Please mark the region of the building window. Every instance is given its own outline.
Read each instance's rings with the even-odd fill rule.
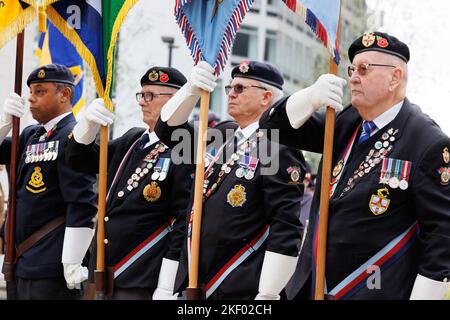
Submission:
[[[237,34],[232,51],[232,54],[241,57],[252,59],[256,59],[257,43],[257,29],[255,28],[245,26],[241,26]]]
[[[267,30],[266,35],[265,47],[264,56],[264,60],[269,62],[273,64],[277,64],[277,33],[274,31]]]

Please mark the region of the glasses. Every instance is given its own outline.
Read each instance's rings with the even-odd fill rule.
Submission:
[[[381,64],[377,64],[361,63],[360,65],[356,66],[352,65],[348,66],[348,76],[351,77],[356,70],[360,76],[365,76],[369,70],[370,69],[373,67],[387,67],[396,68],[396,66],[390,65]]]
[[[146,101],[144,102],[151,102],[154,98],[156,96],[171,96],[175,93],[162,93],[144,92],[138,92],[140,93],[136,93],[136,98],[137,102],[140,102],[142,98]]]
[[[252,87],[261,89],[266,90],[268,89],[266,88],[261,86],[251,85],[247,85],[237,84],[232,86],[230,85],[225,86],[225,91],[227,95],[230,93],[232,89],[233,89],[236,94],[241,94],[244,90],[245,89]]]

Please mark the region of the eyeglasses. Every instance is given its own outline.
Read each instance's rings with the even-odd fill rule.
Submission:
[[[145,101],[146,102],[151,102],[154,98],[156,96],[171,96],[175,93],[162,93],[144,92],[138,92],[140,93],[136,93],[136,98],[137,102],[140,102],[143,97]]]
[[[348,76],[351,77],[356,70],[360,76],[365,76],[369,70],[370,69],[373,67],[387,67],[396,68],[396,66],[390,65],[381,64],[377,64],[361,63],[360,65],[356,66],[352,65],[348,66]]]
[[[245,89],[252,87],[261,89],[266,90],[268,89],[266,88],[261,86],[251,85],[247,85],[237,84],[232,86],[230,85],[225,86],[225,91],[227,95],[230,93],[232,89],[233,89],[236,94],[241,94],[244,90]]]

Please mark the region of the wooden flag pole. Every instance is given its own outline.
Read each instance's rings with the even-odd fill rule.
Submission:
[[[316,278],[315,289],[315,300],[324,300],[325,275],[326,261],[327,238],[330,190],[330,181],[332,161],[332,157],[334,140],[335,118],[335,110],[328,105],[326,113],[326,120],[324,142],[324,148],[322,166],[321,188],[318,231],[317,250]],[[329,73],[336,75],[338,74],[338,66],[332,58],[330,58],[329,65]],[[340,18],[339,18],[337,37],[339,41],[340,33]]]
[[[12,136],[11,157],[9,177],[9,183],[8,212],[6,224],[6,254],[3,269],[4,276],[9,287],[14,280],[15,250],[15,228],[16,206],[16,194],[17,168],[19,153],[19,140],[20,118],[13,116],[12,125]],[[15,74],[15,92],[21,97],[22,89],[23,57],[24,37],[24,31],[17,35],[16,63]]]
[[[96,300],[103,300],[105,293],[105,236],[104,221],[106,209],[106,199],[107,193],[106,189],[107,185],[107,168],[108,146],[108,126],[101,126],[100,131],[100,148],[99,169],[98,192],[98,204],[97,227],[97,251],[95,277],[96,295]]]
[[[195,182],[194,205],[193,203],[194,212],[192,226],[192,237],[190,257],[189,278],[189,284],[186,292],[188,300],[198,300],[202,299],[201,291],[198,287],[198,274],[199,264],[200,242],[202,216],[203,196],[204,170],[204,164],[206,145],[208,115],[210,99],[210,93],[206,91],[202,90],[201,99],[199,123],[199,131],[197,143],[197,157],[195,178]]]

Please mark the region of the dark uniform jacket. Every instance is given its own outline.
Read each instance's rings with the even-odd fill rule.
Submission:
[[[105,238],[107,242],[105,249],[106,267],[115,271],[114,287],[123,288],[156,288],[160,269],[163,257],[178,261],[184,232],[186,210],[192,178],[192,169],[188,166],[177,166],[171,163],[168,169],[167,177],[162,181],[151,179],[154,167],[138,181],[138,186],[131,191],[127,190],[128,182],[138,167],[145,163],[144,159],[154,148],[159,142],[154,143],[148,147],[136,152],[131,151],[129,156],[119,172],[119,167],[133,143],[140,138],[145,130],[141,128],[132,128],[121,137],[110,142],[108,146],[108,165],[107,188],[109,194],[106,206],[105,223]],[[71,138],[67,152],[67,162],[77,170],[91,173],[98,172],[99,146],[95,143],[87,145],[80,144]],[[93,282],[93,272],[97,266],[95,259],[97,247],[95,241],[92,252],[94,257],[90,264],[90,281]],[[154,193],[150,201],[144,195],[145,186],[151,187]],[[170,159],[170,148],[158,155],[158,159]],[[170,224],[168,235],[161,231],[167,229],[167,224]],[[117,179],[111,189],[111,185],[117,173]]]
[[[300,152],[275,144],[269,163],[260,159],[253,178],[249,180],[244,177],[238,178],[235,171],[239,168],[238,161],[230,167],[231,171],[223,176],[219,186],[203,204],[198,282],[200,287],[209,299],[254,299],[258,291],[259,280],[265,252],[267,250],[285,255],[298,256],[302,229],[299,220],[300,203],[303,192],[302,178],[298,176],[293,182],[287,168],[296,168],[298,174],[304,176],[304,160]],[[222,268],[235,257],[241,249],[251,251],[250,255],[228,275],[212,294],[208,295],[213,278],[224,274]],[[187,286],[189,262],[186,237],[175,284],[175,291],[183,291]],[[171,138],[173,130],[182,128],[192,133],[192,128],[187,124],[172,128],[159,119],[156,129],[157,134],[168,144],[172,143]],[[266,226],[270,227],[268,237],[259,248],[251,243],[262,232]],[[215,163],[213,175],[209,179],[208,190],[217,180],[222,164]],[[268,168],[272,163],[279,166],[273,175],[261,175],[261,168]],[[210,153],[213,146],[216,150],[223,144],[224,140],[211,142],[206,151]],[[236,124],[218,125],[215,129],[225,132],[225,129],[236,128]],[[257,143],[259,147],[267,141],[264,136]],[[194,192],[192,190],[189,208],[192,209]],[[190,145],[195,145],[193,139]],[[234,191],[235,199],[231,197]]]
[[[375,287],[364,283],[344,298],[357,299],[409,299],[417,273],[440,282],[450,277],[450,185],[443,181],[439,170],[449,166],[443,158],[443,151],[450,146],[450,141],[433,120],[406,99],[395,119],[360,145],[357,144],[361,129],[357,134],[354,146],[330,203],[327,242],[326,271],[326,283],[329,291],[418,220],[418,236],[412,238],[407,246],[379,270],[381,275],[379,285]],[[324,114],[314,114],[303,126],[296,130],[291,127],[286,114],[285,99],[276,107],[264,114],[260,122],[262,128],[281,128],[280,139],[282,143],[302,149],[320,153],[323,149],[325,119]],[[411,167],[407,189],[392,188],[387,184],[380,183],[382,163],[376,165],[361,177],[349,185],[349,180],[364,161],[377,142],[384,141],[383,136],[391,128],[398,132],[390,143],[392,148],[385,158],[410,161]],[[305,244],[302,250],[296,272],[290,284],[291,289],[287,296],[292,298],[301,290],[299,296],[310,291],[311,285],[313,236],[320,199],[320,188],[318,188],[313,201]],[[336,116],[333,152],[333,166],[337,164],[338,159],[357,128],[361,126],[362,120],[355,108],[349,107]],[[371,212],[371,203],[378,190],[387,187],[389,203],[386,210],[378,215]],[[320,186],[321,169],[319,169],[317,186]],[[375,271],[363,270],[373,276]]]
[[[15,240],[17,246],[47,223],[60,216],[65,216],[65,223],[47,235],[20,257],[16,265],[15,274],[20,277],[30,279],[50,278],[63,276],[63,269],[61,260],[65,227],[93,227],[92,220],[96,213],[95,203],[96,199],[93,189],[94,176],[79,173],[67,166],[64,159],[69,135],[76,123],[74,116],[71,113],[58,122],[56,129],[51,135],[41,142],[35,134],[40,126],[34,125],[25,128],[20,136],[19,152],[21,156],[17,170],[17,194]],[[27,146],[59,141],[57,158],[54,160],[25,163]],[[11,153],[11,139],[6,139],[0,147],[0,163],[9,164]]]

